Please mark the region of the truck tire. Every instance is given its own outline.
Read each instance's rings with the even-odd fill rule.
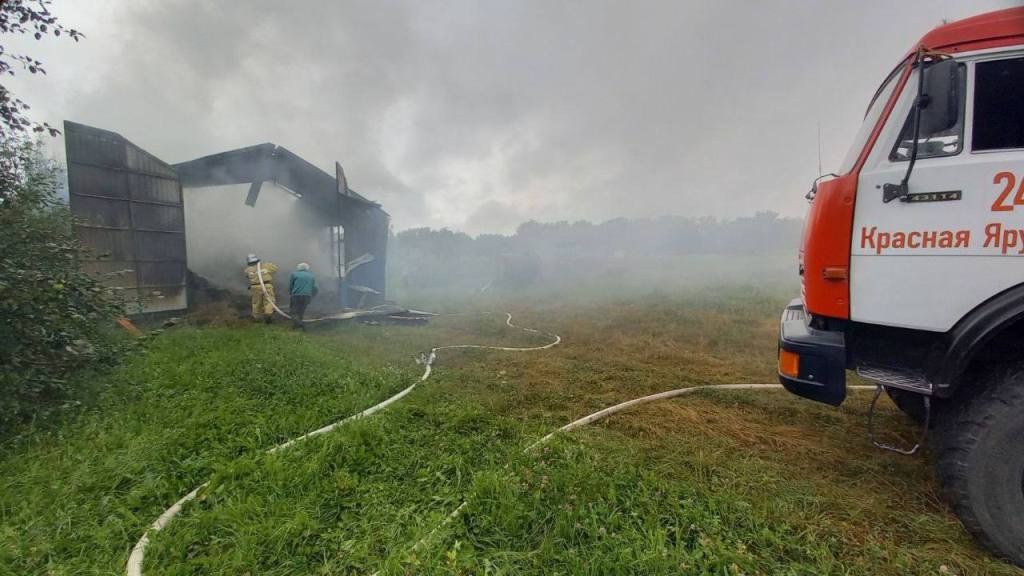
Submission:
[[[995,373],[979,393],[963,401],[956,399],[943,405],[935,431],[935,452],[938,475],[946,495],[964,526],[982,545],[1019,566],[1024,566],[1024,447],[1024,364],[1016,364],[1011,368]]]
[[[924,425],[926,418],[926,413],[924,403],[923,396],[919,394],[905,390],[886,387],[886,392],[894,404],[906,415],[919,425]]]

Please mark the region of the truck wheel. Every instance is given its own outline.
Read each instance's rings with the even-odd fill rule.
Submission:
[[[919,425],[924,425],[926,418],[926,413],[924,403],[923,396],[919,394],[905,390],[886,387],[886,392],[894,404],[906,415]]]
[[[982,392],[965,401],[955,399],[944,406],[935,430],[936,465],[941,483],[963,525],[983,546],[1024,568],[1024,481],[1024,394],[1024,364],[1019,364],[992,377]]]

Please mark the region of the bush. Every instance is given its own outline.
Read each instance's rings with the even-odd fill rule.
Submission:
[[[111,320],[123,314],[123,306],[113,291],[82,270],[81,259],[85,252],[75,236],[70,211],[57,195],[61,173],[57,164],[41,155],[40,144],[15,138],[0,137],[0,429],[18,420],[47,411],[69,397],[68,377],[73,371],[117,359],[121,347],[110,332]]]

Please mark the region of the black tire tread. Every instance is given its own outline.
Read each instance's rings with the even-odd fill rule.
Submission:
[[[964,526],[983,546],[1018,565],[1024,566],[1024,556],[1017,551],[1007,550],[985,532],[983,524],[977,514],[979,508],[972,500],[967,486],[968,478],[968,461],[970,454],[991,422],[998,417],[997,413],[1007,409],[1024,411],[1024,363],[1011,365],[990,375],[982,391],[963,401],[946,402],[940,414],[941,424],[936,427],[934,445],[937,471],[944,493]]]

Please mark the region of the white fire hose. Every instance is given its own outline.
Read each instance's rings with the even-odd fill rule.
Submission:
[[[262,275],[261,262],[257,262],[256,265],[258,278],[260,286],[265,298],[270,302],[274,310],[282,316],[290,320],[294,320],[291,316],[283,311],[277,306],[275,297],[271,297],[266,288]],[[331,318],[329,317],[328,317],[305,320],[302,322],[315,322]]]
[[[532,333],[541,334],[554,338],[549,344],[532,347],[509,347],[468,344],[449,345],[432,348],[429,353],[423,356],[424,371],[420,378],[409,386],[383,401],[363,411],[268,449],[266,453],[272,453],[289,448],[299,442],[325,433],[354,420],[372,415],[406,396],[419,384],[427,380],[432,372],[432,367],[438,351],[457,349],[481,349],[524,352],[549,349],[561,343],[561,336],[513,325],[511,313],[506,313],[506,326]],[[549,441],[559,433],[567,432],[637,406],[657,401],[670,399],[704,390],[716,389],[723,390],[771,390],[783,388],[778,384],[722,384],[692,386],[645,396],[617,404],[573,421],[545,436],[527,447],[525,453]],[[181,511],[184,505],[195,498],[208,483],[207,481],[191,491],[163,512],[150,526],[132,549],[126,567],[126,576],[141,576],[145,552],[151,536],[166,527]],[[468,501],[464,501],[447,515],[443,521],[411,548],[416,552],[429,543],[437,532],[452,522],[468,505]],[[264,294],[269,299],[258,263],[257,271]],[[873,389],[873,386],[849,386],[848,389]],[[291,318],[278,308],[275,303],[272,307],[283,316]]]
[[[368,311],[355,310],[357,311],[341,312],[317,318],[307,319],[302,320],[303,323],[310,323],[328,320],[345,320],[368,315]],[[279,308],[276,303],[276,298],[270,296],[263,279],[262,274],[261,262],[256,262],[257,274],[260,286],[265,298],[269,301],[276,312],[285,318],[290,320],[294,320],[290,315]],[[408,312],[415,313],[420,316],[436,316],[436,314],[432,313],[415,310],[408,310]],[[378,307],[369,309],[372,311],[382,307]]]
[[[422,357],[424,371],[420,378],[409,386],[381,402],[363,411],[268,449],[266,453],[272,453],[289,448],[299,442],[325,433],[354,420],[369,416],[399,400],[408,394],[419,384],[427,380],[432,372],[432,366],[439,351],[458,349],[483,349],[518,352],[546,350],[561,343],[561,337],[556,334],[548,334],[535,329],[516,326],[511,321],[512,315],[506,312],[506,326],[551,337],[552,341],[542,346],[526,347],[511,347],[470,344],[460,344],[435,347]],[[179,514],[186,503],[195,499],[200,491],[207,486],[208,482],[202,484],[187,494],[163,512],[150,526],[132,549],[126,565],[126,576],[141,576],[145,552],[150,542],[150,536],[163,529]],[[266,291],[261,274],[260,283],[267,297]],[[286,315],[278,309],[279,314]]]
[[[571,431],[640,405],[674,398],[705,390],[774,390],[784,388],[779,384],[720,384],[718,385],[699,385],[672,390],[645,396],[617,404],[573,421],[552,432],[526,447],[523,452],[526,453],[548,442],[558,434]],[[468,501],[464,501],[447,515],[442,522],[412,547],[412,551],[418,551],[431,542],[435,535],[459,516],[468,505]],[[875,386],[861,385],[850,385],[847,389],[860,390],[873,390]],[[378,576],[376,571],[372,576]]]

